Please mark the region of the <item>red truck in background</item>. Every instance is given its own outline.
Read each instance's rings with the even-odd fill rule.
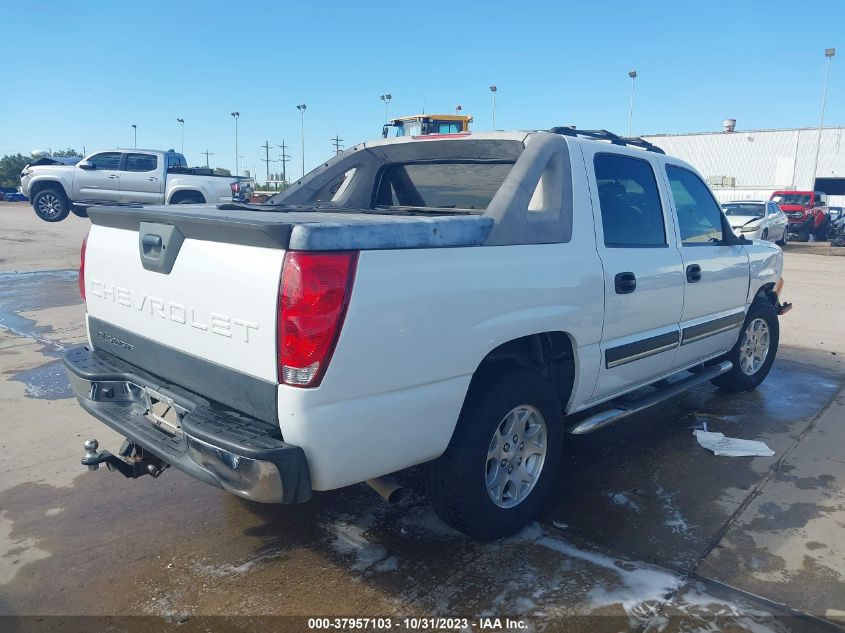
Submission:
[[[811,235],[817,240],[827,239],[830,225],[829,211],[824,193],[816,191],[774,191],[769,200],[776,202],[787,216],[788,220],[788,229],[790,236],[801,242],[807,242]]]

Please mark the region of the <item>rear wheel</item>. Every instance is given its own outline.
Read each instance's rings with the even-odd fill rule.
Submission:
[[[502,369],[499,374],[472,387],[462,410],[455,432],[445,453],[429,467],[429,495],[435,511],[448,524],[474,538],[495,539],[513,534],[533,519],[548,494],[560,461],[563,436],[561,403],[548,381],[539,373],[522,369]]]
[[[711,381],[716,385],[729,391],[740,392],[752,390],[762,382],[769,372],[776,356],[779,340],[779,326],[777,314],[771,304],[763,300],[758,300],[751,305],[742,328],[738,341],[725,358],[733,363],[733,369]]]
[[[819,225],[815,232],[815,238],[817,241],[824,240],[828,239],[829,233],[830,222],[828,216],[825,216],[822,221]]]
[[[781,239],[776,242],[779,246],[784,247],[785,247],[788,242],[788,228],[784,228],[783,233],[781,237]]]
[[[68,200],[63,191],[52,187],[41,189],[32,199],[32,205],[37,216],[41,219],[48,222],[57,222],[66,218],[70,211],[70,205]]]

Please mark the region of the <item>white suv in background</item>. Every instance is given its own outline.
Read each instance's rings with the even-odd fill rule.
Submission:
[[[770,201],[746,200],[744,201],[733,201],[722,204],[724,212],[735,234],[750,239],[759,239],[773,241],[782,246],[786,244],[788,237],[788,219],[777,203]]]

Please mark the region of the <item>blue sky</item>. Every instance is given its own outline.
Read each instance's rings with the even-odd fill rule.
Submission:
[[[347,146],[379,135],[385,112],[379,94],[391,92],[390,115],[453,111],[456,104],[475,117],[475,129],[491,128],[491,84],[498,85],[496,122],[499,129],[543,128],[566,124],[626,132],[631,68],[638,71],[633,129],[636,134],[715,130],[727,116],[738,119],[738,129],[817,126],[825,68],[824,47],[838,47],[830,78],[826,125],[845,124],[845,4],[839,1],[767,2],[498,1],[355,2],[191,1],[41,1],[5,3],[0,50],[7,61],[0,96],[0,154],[70,146],[88,150],[133,144],[131,123],[138,125],[138,147],[180,149],[178,117],[185,118],[185,152],[190,164],[204,164],[203,150],[212,151],[212,164],[234,168],[234,126],[230,111],[239,110],[239,151],[247,168],[264,176],[263,142],[291,144],[292,174],[300,172],[300,122],[296,104],[305,103],[306,169],[332,155],[331,138],[338,134]]]

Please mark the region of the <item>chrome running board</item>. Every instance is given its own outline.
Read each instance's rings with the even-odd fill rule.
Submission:
[[[609,403],[610,407],[602,410],[576,423],[566,430],[571,434],[585,434],[595,431],[673,397],[695,386],[708,381],[731,370],[733,366],[730,361],[724,361],[719,364],[701,369],[678,381],[658,386],[656,391],[637,399],[627,401],[615,400]]]

